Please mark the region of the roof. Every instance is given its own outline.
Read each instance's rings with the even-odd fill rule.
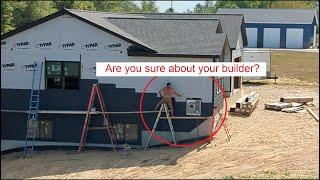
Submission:
[[[239,33],[240,32],[241,32],[244,45],[245,47],[247,44],[247,38],[244,25],[244,20],[243,15],[235,14],[228,15],[218,14],[188,14],[174,13],[170,14],[160,13],[155,13],[151,14],[149,13],[147,14],[134,14],[136,15],[140,15],[148,18],[152,18],[169,19],[169,18],[186,19],[194,18],[201,19],[206,19],[210,18],[215,19],[219,19],[220,21],[223,32],[227,34],[229,43],[231,49],[235,49],[237,44]]]
[[[220,56],[224,45],[228,40],[226,34],[216,33],[222,31],[220,22],[218,19],[206,18],[199,19],[197,18],[182,19],[178,18],[165,19],[157,18],[148,18],[142,15],[136,14],[104,13],[105,12],[88,11],[68,9],[64,9],[60,11],[33,22],[22,27],[1,35],[1,40],[9,37],[38,25],[62,15],[66,14],[71,16],[122,39],[127,41],[133,44],[135,48],[147,53],[148,54],[168,56],[178,55],[183,56],[196,56],[207,57]]]
[[[217,33],[217,30],[220,25],[218,19],[179,19],[139,18],[110,18],[109,16],[108,21],[117,26],[121,29],[137,38],[146,44],[150,45],[153,49],[157,51],[157,54],[179,54],[202,55],[221,55],[224,44],[225,43],[226,35],[221,33]]]
[[[284,24],[312,24],[313,21],[315,17],[316,18],[316,22],[318,25],[318,20],[315,9],[258,9],[254,8],[248,9],[235,9],[221,8],[216,12],[219,14],[243,14],[245,19],[246,24],[247,23],[263,23]]]

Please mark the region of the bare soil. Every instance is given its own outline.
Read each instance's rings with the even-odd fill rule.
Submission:
[[[232,136],[229,142],[222,128],[210,144],[192,148],[176,148],[170,147],[152,148],[147,151],[135,150],[125,158],[121,157],[121,153],[108,151],[88,150],[76,155],[75,151],[44,151],[36,152],[32,158],[21,159],[21,152],[13,153],[1,156],[1,178],[109,178],[197,178],[223,178],[227,179],[236,178],[308,178],[319,179],[319,123],[304,110],[298,113],[288,113],[265,110],[264,103],[278,101],[281,96],[309,96],[314,97],[315,107],[310,108],[318,114],[319,110],[319,94],[318,87],[299,85],[287,85],[282,83],[274,84],[270,81],[265,84],[257,83],[245,84],[244,89],[245,93],[256,91],[262,96],[257,109],[248,117],[228,116],[227,125]],[[240,91],[228,100],[230,104],[240,97]]]
[[[313,52],[307,52],[285,51],[272,51],[271,54],[271,71],[281,77],[293,80],[293,81],[298,80],[297,82],[301,81],[305,81],[311,83],[319,83],[319,53]]]

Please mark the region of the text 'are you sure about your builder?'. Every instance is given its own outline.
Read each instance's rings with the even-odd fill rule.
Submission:
[[[176,76],[237,76],[266,76],[266,63],[263,62],[229,63],[198,62],[147,62],[96,62],[96,75],[99,76],[156,76]]]

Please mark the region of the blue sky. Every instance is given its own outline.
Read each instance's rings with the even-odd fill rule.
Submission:
[[[180,12],[181,13],[187,10],[188,9],[193,10],[193,9],[198,3],[203,4],[204,1],[172,1],[173,3],[173,8],[176,12]],[[171,7],[171,1],[158,1],[156,2],[160,9],[160,12],[164,12],[167,9]]]

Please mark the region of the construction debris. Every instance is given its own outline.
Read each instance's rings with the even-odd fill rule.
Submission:
[[[292,107],[291,103],[274,102],[273,102],[271,103],[266,103],[265,105],[265,109],[275,110],[280,111],[285,108],[288,108]]]
[[[257,106],[260,99],[260,95],[255,92],[251,92],[249,95],[245,95],[241,97],[237,102],[236,100],[236,104],[230,107],[230,112],[234,113],[235,114],[239,114],[243,115],[250,116],[251,114]]]
[[[296,113],[304,109],[304,107],[303,105],[309,106],[313,106],[313,98],[311,97],[282,97],[281,99],[280,97],[280,102],[276,102],[268,103],[265,104],[265,109],[274,110],[290,113]]]
[[[319,117],[309,108],[307,108],[307,110],[312,117],[317,121],[319,122]]]
[[[281,97],[280,100],[280,102],[285,102],[289,103],[293,102],[300,103],[304,103],[313,102],[313,98],[311,97]]]
[[[299,107],[295,107],[285,108],[281,110],[282,112],[293,113],[297,113],[299,111],[304,109],[304,107],[302,106],[297,106]]]

